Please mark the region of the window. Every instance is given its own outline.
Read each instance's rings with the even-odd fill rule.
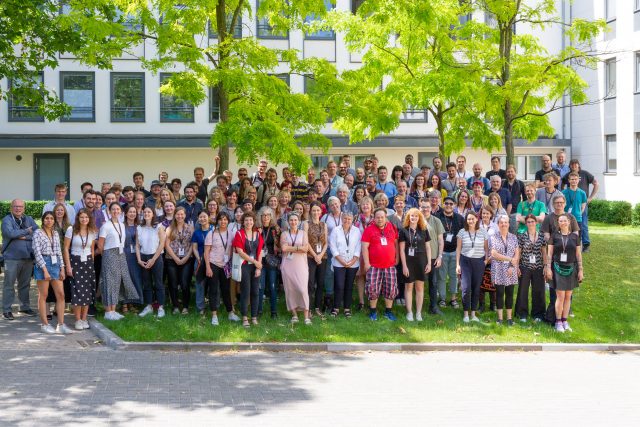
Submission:
[[[306,39],[325,40],[335,40],[335,34],[332,30],[328,30],[320,30],[316,32],[312,33],[306,33],[305,36]],[[305,22],[309,23],[319,19],[315,15],[311,15],[305,18]],[[333,7],[330,0],[324,0],[325,6],[327,11],[331,10]]]
[[[322,169],[326,169],[328,162],[331,160],[335,161],[339,165],[342,159],[342,153],[337,155],[311,155],[312,164],[317,173],[316,174],[316,178],[320,178],[319,173]]]
[[[605,18],[607,22],[608,22],[612,21],[616,19],[616,4],[617,0],[605,0]]]
[[[287,73],[284,73],[280,74],[270,74],[273,76],[283,81],[286,85],[290,87],[290,75]]]
[[[634,12],[635,11],[637,12],[640,11],[640,0],[635,0]]]
[[[640,174],[640,133],[636,133],[635,144],[635,165],[634,170],[636,174]]]
[[[185,100],[181,100],[175,96],[160,94],[160,122],[194,122],[194,108],[193,104]],[[161,85],[172,75],[169,73],[160,73],[160,79]]]
[[[607,135],[605,143],[606,143],[605,152],[606,150],[606,166],[605,171],[608,173],[617,173],[617,146],[616,135]]]
[[[401,115],[400,122],[428,122],[428,114],[426,109],[420,109],[410,108],[403,111]]]
[[[640,93],[640,52],[636,52],[635,55],[635,91],[636,93]]]
[[[111,73],[111,122],[145,122],[145,73]]]
[[[304,78],[304,93],[310,95],[313,99],[313,96],[316,90],[316,81],[312,75],[305,75]],[[327,115],[326,123],[331,123],[333,118],[329,115]]]
[[[355,169],[364,166],[364,162],[366,159],[375,156],[372,154],[368,154],[364,155],[354,155],[353,158],[354,162],[351,162],[351,168]]]
[[[217,87],[211,87],[209,90],[209,122],[218,122],[220,119],[220,105],[219,92]]]
[[[239,15],[235,26],[233,29],[233,38],[242,38],[242,17]],[[208,35],[210,39],[214,39],[218,37],[217,31],[213,26],[211,22],[209,22],[208,27]],[[231,26],[232,15],[227,16],[227,27]]]
[[[613,58],[605,61],[605,98],[612,98],[616,96],[616,60],[617,59]]]
[[[472,14],[470,13],[467,14],[458,16],[458,19],[461,26],[465,25],[468,22],[472,20]]]
[[[40,122],[44,121],[44,117],[40,113],[37,103],[43,101],[44,97],[38,86],[43,83],[43,72],[39,72],[35,77],[35,81],[30,88],[18,81],[14,80],[9,80],[8,84],[8,88],[11,93],[8,102],[8,120],[15,122],[25,121],[30,122]]]
[[[269,23],[269,19],[266,17],[257,17],[257,37],[265,39],[288,39],[288,32],[282,33],[277,33]],[[259,9],[260,1],[261,0],[257,0],[256,9],[257,10]]]
[[[535,174],[538,170],[542,169],[541,154],[535,154],[531,155],[516,155],[514,160],[517,173],[516,175],[517,179],[531,181],[535,180]],[[492,154],[492,156],[498,156],[500,160],[502,169],[506,169],[507,166],[506,161],[506,155]]]
[[[70,122],[95,122],[95,77],[93,72],[60,72],[61,100],[71,107],[71,113],[67,116],[62,118],[61,121]]]
[[[351,10],[353,14],[356,14],[359,8],[361,7],[365,0],[351,0]]]
[[[434,152],[418,152],[418,158],[417,163],[414,163],[414,166],[419,167],[423,165],[427,165],[431,168],[433,163],[433,158],[437,156],[439,152],[435,151],[432,151]]]

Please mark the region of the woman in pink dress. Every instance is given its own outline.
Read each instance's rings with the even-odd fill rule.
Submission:
[[[307,259],[306,255],[308,251],[308,239],[304,231],[300,225],[300,219],[297,213],[292,212],[288,216],[289,231],[282,232],[280,239],[280,243],[283,255],[283,259],[281,265],[281,272],[284,286],[287,308],[292,314],[291,323],[298,323],[298,311],[303,311],[305,324],[311,324],[309,313],[308,281],[309,273]]]

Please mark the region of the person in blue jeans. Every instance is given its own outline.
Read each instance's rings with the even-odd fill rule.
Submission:
[[[207,290],[205,289],[206,279],[205,275],[206,271],[205,265],[203,261],[205,239],[208,233],[212,231],[214,227],[210,222],[209,214],[205,211],[201,211],[198,215],[198,223],[195,227],[191,240],[192,244],[192,251],[194,254],[194,268],[195,278],[196,300],[196,308],[201,315],[204,315],[205,305],[205,295],[207,294]]]
[[[277,315],[277,275],[279,268],[279,243],[281,231],[274,219],[275,214],[270,207],[265,206],[260,209],[258,216],[259,231],[261,234],[265,244],[263,268],[260,281],[260,293],[258,313],[262,314],[264,298],[268,287],[269,294],[271,317],[276,319]]]
[[[446,278],[449,277],[449,290],[451,298],[450,305],[454,308],[458,308],[457,293],[458,277],[456,271],[456,259],[457,237],[458,233],[464,226],[464,218],[460,215],[454,212],[454,208],[455,200],[451,197],[446,197],[443,202],[443,207],[436,215],[441,221],[445,230],[444,237],[444,246],[442,254],[442,266],[437,271],[437,279],[439,298],[439,307],[446,307]]]

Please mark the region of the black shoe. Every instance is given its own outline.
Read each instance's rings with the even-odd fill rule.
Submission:
[[[96,307],[94,305],[90,305],[88,310],[88,314],[86,314],[90,317],[95,317],[95,316],[97,312]]]
[[[494,312],[498,309],[497,308],[496,304],[491,304],[490,309],[493,313]]]
[[[278,313],[272,312],[271,314],[271,318],[274,319],[276,319],[278,317],[277,314]]]
[[[26,309],[28,310],[20,310],[19,312],[27,316],[32,317],[36,316],[36,312],[31,309]]]
[[[50,314],[49,314],[46,316],[48,321],[51,321],[53,318],[54,317]]]
[[[590,249],[590,245],[583,245],[583,249],[582,252],[585,253],[586,253],[590,251],[589,247]]]
[[[507,321],[507,325],[511,327],[512,326],[514,326],[514,321],[512,319],[508,319]]]
[[[362,311],[364,309],[364,305],[363,303],[359,303],[357,306],[357,310],[360,311]]]
[[[480,306],[477,311],[479,313],[483,313],[485,311],[485,307],[484,306]]]
[[[12,312],[4,312],[3,314],[3,318],[7,320],[15,320],[14,316],[13,316]]]
[[[443,315],[442,311],[437,307],[433,307],[429,309],[429,313],[433,315]]]

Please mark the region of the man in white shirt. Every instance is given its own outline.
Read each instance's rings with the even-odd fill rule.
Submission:
[[[53,211],[57,204],[62,204],[65,206],[70,224],[74,224],[75,221],[76,211],[73,206],[66,201],[66,197],[68,189],[66,184],[62,183],[56,185],[54,191],[55,192],[54,201],[49,202],[45,205],[43,209],[43,213],[49,211]]]

